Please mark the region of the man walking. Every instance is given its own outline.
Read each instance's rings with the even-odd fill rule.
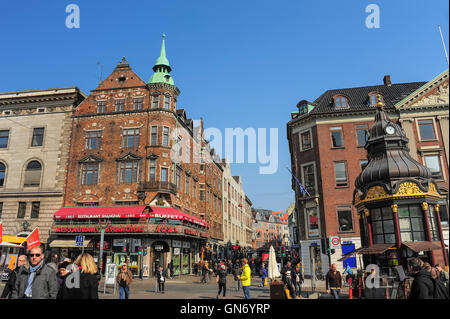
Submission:
[[[244,295],[245,299],[251,299],[250,295],[251,277],[251,270],[248,264],[248,260],[245,258],[242,259],[243,268],[242,266],[242,275],[237,277],[241,282],[242,287],[244,292]]]
[[[409,271],[414,275],[414,280],[411,286],[409,298],[413,300],[420,299],[433,299],[434,289],[434,283],[430,272],[424,266],[423,261],[418,258],[412,258],[408,261]]]
[[[11,299],[12,294],[15,284],[17,277],[17,275],[19,271],[21,266],[26,265],[28,266],[27,257],[26,255],[20,255],[19,254],[16,268],[9,274],[8,280],[5,286],[1,296],[0,299]]]
[[[330,289],[332,295],[335,300],[339,299],[339,297],[340,291],[342,287],[342,279],[341,275],[339,271],[337,271],[337,266],[336,264],[332,264],[330,269],[326,276],[326,286],[327,294],[330,294]]]
[[[28,267],[22,266],[19,270],[11,299],[56,299],[58,291],[58,284],[55,270],[46,264],[44,262],[44,252],[43,247],[39,246],[31,249],[29,254],[30,262],[30,266]]]

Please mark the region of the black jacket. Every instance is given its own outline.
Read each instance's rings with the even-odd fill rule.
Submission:
[[[161,270],[157,270],[156,272],[156,276],[158,281],[158,283],[162,283],[166,281],[167,275],[165,270],[159,271]],[[164,277],[164,281],[161,281],[161,278]]]
[[[431,272],[426,270],[422,270],[414,276],[415,278],[412,284],[410,293],[409,298],[414,300],[419,299],[433,299],[434,289],[434,283],[432,279]]]
[[[227,275],[227,271],[224,269],[220,269],[217,274],[218,277],[219,275],[219,283],[222,284],[226,284]]]
[[[16,267],[13,271],[10,271],[9,275],[8,280],[4,288],[0,298],[10,299],[12,295],[13,288],[14,288],[17,277],[17,273],[18,273],[20,267]]]
[[[68,279],[68,281],[64,280],[58,293],[57,299],[98,299],[98,289],[99,285],[98,280],[96,274],[81,273],[80,271],[66,275],[63,279],[67,279],[70,275],[75,276],[80,276],[80,288],[68,288],[67,284],[70,286],[76,282],[74,279]]]
[[[329,288],[338,288],[338,289],[342,288],[342,278],[340,272],[338,271],[335,273],[331,270],[330,269],[326,276],[326,290],[329,290]]]

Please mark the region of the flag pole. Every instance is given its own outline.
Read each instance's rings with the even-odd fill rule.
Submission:
[[[26,243],[27,238],[28,239],[31,234],[33,234],[33,232],[37,229],[39,228],[37,226],[25,239],[20,245],[21,246],[25,241]]]
[[[308,191],[307,191],[305,187],[303,187],[306,193],[306,195],[307,193],[310,198],[311,196]],[[294,176],[295,175],[291,172],[293,171],[290,171],[287,165],[285,166],[288,171]]]

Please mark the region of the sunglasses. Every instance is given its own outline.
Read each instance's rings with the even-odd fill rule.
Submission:
[[[39,257],[42,255],[40,254],[29,254],[30,257]]]

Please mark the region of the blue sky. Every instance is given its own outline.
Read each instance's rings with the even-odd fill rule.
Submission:
[[[308,1],[224,0],[109,1],[42,0],[38,1],[10,1],[2,3],[0,14],[1,63],[0,92],[66,86],[77,86],[87,94],[98,85],[98,60],[103,66],[103,78],[110,74],[119,60],[125,56],[134,70],[143,80],[148,81],[160,49],[162,33],[166,33],[166,48],[175,83],[181,91],[177,106],[186,109],[188,117],[195,119],[203,117],[206,127],[216,127],[224,132],[225,128],[278,128],[278,172],[271,175],[259,175],[259,164],[232,164],[232,174],[243,176],[245,190],[255,207],[284,211],[294,199],[289,172],[285,168],[290,162],[286,130],[286,125],[297,102],[303,99],[313,100],[328,89],[381,84],[384,74],[390,74],[393,83],[421,81],[428,81],[445,70],[447,66],[437,25],[441,24],[448,51],[449,8],[448,1],[441,0],[387,1]],[[66,29],[66,6],[73,3],[80,7],[80,29]],[[380,7],[380,29],[366,28],[366,6],[373,3]]]

